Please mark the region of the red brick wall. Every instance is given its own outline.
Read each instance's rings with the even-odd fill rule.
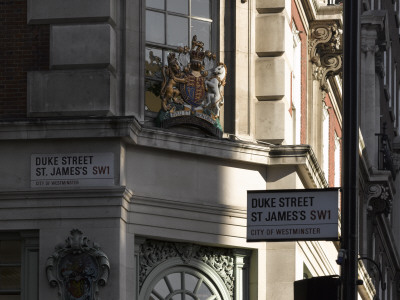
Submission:
[[[27,71],[47,70],[49,66],[49,25],[27,25],[27,0],[0,0],[0,118],[22,118],[26,117],[27,105]]]
[[[307,70],[308,60],[307,49],[308,41],[305,28],[303,24],[297,7],[293,0],[291,5],[292,15],[292,20],[295,24],[297,28],[300,32],[299,36],[301,41],[301,55],[302,59],[301,64],[301,124],[300,143],[305,144],[307,140],[307,79]]]
[[[342,134],[341,127],[338,119],[332,106],[333,106],[330,98],[329,95],[326,95],[325,100],[326,105],[331,108],[328,109],[329,117],[329,167],[328,182],[330,187],[334,187],[335,165],[334,157],[335,147],[335,132],[340,141],[340,145],[342,144],[341,142]],[[340,165],[341,167],[341,163],[340,161]]]

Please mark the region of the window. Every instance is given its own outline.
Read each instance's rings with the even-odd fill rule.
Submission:
[[[38,254],[37,237],[31,233],[0,233],[0,300],[38,300]]]
[[[249,299],[249,257],[251,252],[243,249],[228,249],[204,246],[192,244],[174,243],[162,241],[139,239],[135,251],[136,260],[138,267],[138,275],[139,293],[136,299],[143,300],[214,300]]]
[[[20,240],[9,239],[0,240],[0,299],[20,299],[21,289],[21,265],[22,257],[21,250],[22,246]]]
[[[162,74],[162,67],[167,64],[167,57],[169,52],[175,50],[179,47],[189,47],[193,36],[196,35],[198,40],[203,42],[205,50],[215,51],[216,26],[213,21],[218,1],[212,0],[146,0],[146,38],[145,61],[145,106],[147,111],[158,112],[161,108],[160,91],[163,77]]]
[[[392,72],[392,49],[391,45],[392,43],[390,40],[389,47],[388,53],[389,52],[387,65],[388,67],[387,72],[388,80],[389,104],[389,108],[392,108],[393,95],[392,86],[393,75]]]
[[[335,146],[334,155],[335,159],[334,164],[335,164],[334,171],[334,186],[336,187],[340,187],[341,185],[341,147],[339,138],[335,131]]]
[[[397,65],[395,62],[394,67],[393,77],[392,92],[392,100],[393,104],[392,105],[394,117],[395,125],[398,117],[397,114]]]
[[[292,107],[293,129],[293,143],[297,145],[301,144],[300,136],[301,132],[301,70],[301,42],[299,32],[293,22],[292,30],[293,36],[293,61],[292,84]]]
[[[328,108],[325,103],[324,101],[323,103],[323,122],[322,127],[323,125],[322,132],[322,160],[323,172],[324,170],[326,180],[328,181],[329,173],[329,121],[330,121]]]
[[[210,299],[217,300],[223,300],[223,299],[218,289],[210,280],[206,275],[192,268],[182,266],[171,268],[162,273],[157,277],[149,291],[150,295],[145,297],[146,300],[179,300],[183,299],[188,300],[206,300]]]

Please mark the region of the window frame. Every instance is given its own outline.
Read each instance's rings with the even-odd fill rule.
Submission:
[[[189,269],[193,272],[197,272],[199,274],[206,277],[211,282],[218,292],[221,300],[230,300],[231,298],[227,289],[221,278],[216,273],[213,269],[206,264],[202,262],[196,260],[192,260],[187,264],[182,264],[182,260],[179,258],[171,258],[166,261],[160,264],[154,268],[144,282],[139,295],[139,300],[149,300],[152,291],[159,281],[167,275],[172,273],[176,273],[176,271]]]
[[[15,240],[21,242],[21,254],[20,265],[21,269],[20,274],[20,290],[6,290],[0,293],[1,296],[19,295],[21,300],[38,300],[39,298],[38,280],[39,276],[39,244],[38,233],[35,231],[27,231],[15,232],[0,232],[0,240],[6,240],[4,241]]]
[[[165,28],[167,27],[167,17],[169,15],[183,17],[187,17],[189,21],[193,20],[206,21],[211,21],[211,35],[210,39],[211,45],[211,49],[207,49],[207,47],[203,50],[209,50],[217,55],[217,62],[219,59],[219,44],[218,40],[220,31],[220,0],[210,0],[211,7],[210,8],[210,19],[202,17],[192,16],[190,9],[190,4],[192,0],[187,0],[189,3],[188,9],[189,13],[187,15],[175,12],[167,12],[166,5],[167,0],[165,0],[165,5],[164,9],[148,8],[145,0],[142,0],[142,6],[143,20],[142,24],[143,28],[143,70],[143,90],[142,94],[143,98],[144,117],[156,118],[158,111],[149,110],[147,109],[146,100],[147,82],[162,82],[146,75],[146,69],[145,65],[147,57],[146,53],[149,48],[161,50],[162,51],[161,64],[161,68],[166,65],[168,52],[177,51],[178,46],[174,46],[168,45],[166,39],[164,44],[153,42],[148,42],[146,38],[146,21],[147,11],[150,11],[162,13],[166,16],[164,20]],[[188,45],[182,45],[190,47],[191,45],[192,35],[189,31],[188,36]],[[167,31],[165,31],[165,40],[167,35]],[[161,98],[160,100],[160,107],[161,105]]]

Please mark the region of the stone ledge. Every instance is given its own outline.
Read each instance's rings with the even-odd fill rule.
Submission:
[[[315,187],[324,187],[326,182],[322,171],[310,145],[277,145],[262,143],[241,141],[224,138],[218,139],[190,136],[156,128],[145,128],[133,117],[90,117],[85,119],[79,118],[62,118],[52,119],[34,118],[26,120],[0,121],[0,141],[47,139],[109,138],[120,138],[126,143],[144,147],[156,148],[162,150],[182,152],[229,160],[238,161],[251,164],[270,165],[297,165],[308,188]]]
[[[116,5],[117,5],[115,0],[67,0],[69,1],[61,0],[28,0],[28,13],[27,20],[28,24],[37,24],[76,23],[99,22],[108,22],[115,25],[117,16]]]

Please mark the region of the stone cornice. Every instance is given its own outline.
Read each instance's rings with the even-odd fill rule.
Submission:
[[[60,188],[48,189],[38,189],[18,190],[14,190],[0,191],[0,201],[7,200],[27,200],[40,199],[40,201],[44,202],[48,200],[63,198],[67,199],[79,198],[83,198],[87,199],[94,198],[98,199],[102,197],[114,198],[123,199],[129,202],[133,195],[133,192],[125,187],[121,186],[115,187],[107,187],[85,188],[80,188],[68,189],[68,193],[65,193],[65,189]],[[114,205],[111,201],[109,205]]]
[[[133,117],[103,117],[105,118],[65,119],[34,119],[8,122],[4,121],[0,122],[0,140],[31,140],[74,139],[86,138],[95,139],[122,139],[125,143],[134,145],[188,153],[254,164],[269,165],[294,165],[300,169],[300,173],[307,177],[303,179],[306,183],[306,188],[323,187],[327,185],[320,167],[311,147],[307,145],[286,145],[260,144],[256,141],[248,142],[239,140],[208,138],[197,136],[190,136],[152,127],[144,127]]]
[[[308,19],[311,22],[317,20],[333,20],[335,19],[342,23],[343,15],[343,6],[341,5],[321,5],[315,0],[301,0],[303,4],[304,9]]]
[[[36,189],[4,190],[0,192],[0,205],[2,209],[0,212],[0,218],[2,226],[15,220],[16,212],[18,212],[17,220],[24,220],[35,224],[52,219],[58,219],[62,217],[64,219],[82,219],[86,220],[105,219],[120,219],[128,223],[128,214],[129,208],[133,194],[130,190],[122,186],[108,187],[84,188],[66,189],[61,188],[55,189]]]

